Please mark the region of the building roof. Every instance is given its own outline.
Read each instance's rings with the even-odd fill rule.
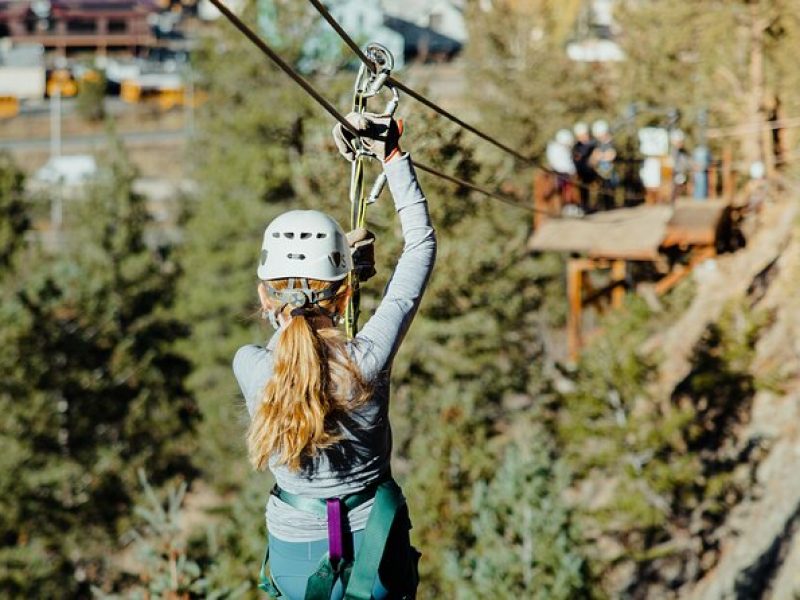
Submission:
[[[44,67],[44,47],[39,44],[18,44],[7,47],[0,47],[0,66],[7,67]]]

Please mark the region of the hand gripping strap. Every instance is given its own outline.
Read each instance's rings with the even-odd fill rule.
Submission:
[[[343,600],[370,600],[375,580],[397,512],[405,503],[401,490],[394,480],[389,480],[379,486],[375,496],[375,501],[370,513],[365,530],[365,537],[354,563],[349,583]]]

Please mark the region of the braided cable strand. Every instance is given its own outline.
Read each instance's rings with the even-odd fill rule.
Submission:
[[[213,5],[247,38],[308,94],[327,112],[348,131],[356,136],[361,135],[335,107],[326,100],[312,85],[301,76],[271,48],[249,27],[220,0],[210,0]],[[438,170],[418,162],[414,160],[414,165],[419,169],[444,180],[463,186],[509,205],[529,212],[542,214],[554,219],[567,218],[562,215],[522,204],[511,198],[498,192],[492,191],[462,179],[443,173]]]
[[[537,164],[533,158],[525,156],[488,134],[469,124],[398,80],[393,75],[386,81],[437,113],[492,144],[521,161],[532,164]],[[330,13],[320,0],[308,0],[336,32],[344,42],[372,72],[376,72],[376,66]]]
[[[327,101],[317,90],[287,63],[250,28],[223,3],[219,0],[210,0],[213,5],[244,35],[265,54],[287,75],[294,81],[325,110],[348,131],[358,137],[359,133],[334,106]]]
[[[563,177],[563,175],[543,165],[535,158],[526,156],[476,127],[466,122],[392,76],[390,76],[387,82],[416,100],[425,106],[454,123],[493,145],[499,149],[519,160],[532,166],[543,172],[553,175]],[[342,40],[372,72],[376,72],[376,65],[340,25],[320,0],[308,0],[336,32]],[[575,187],[588,191],[592,189],[590,185],[586,184],[574,177],[569,177],[568,181]],[[645,198],[636,196],[629,199],[642,200]],[[475,191],[486,192],[482,188]],[[433,170],[427,171],[433,173]]]

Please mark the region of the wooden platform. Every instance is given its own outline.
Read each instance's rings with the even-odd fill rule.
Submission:
[[[728,203],[720,200],[700,202],[689,200],[681,200],[676,205],[674,213],[668,224],[667,234],[661,244],[662,248],[674,246],[686,247],[691,246],[711,246],[716,244],[718,233],[729,207]]]
[[[567,291],[569,307],[567,328],[570,357],[575,360],[583,343],[582,326],[584,307],[609,299],[612,307],[620,307],[623,302],[628,272],[627,263],[633,261],[650,261],[662,265],[664,275],[654,286],[655,293],[662,294],[669,290],[690,273],[694,266],[715,255],[718,235],[728,212],[729,203],[722,201],[698,201],[683,199],[673,205],[647,205],[598,213],[582,218],[549,219],[542,222],[529,241],[530,250],[566,253],[571,256],[567,264]],[[589,274],[599,270],[610,271],[609,284],[598,290],[592,287]],[[676,248],[681,260],[674,262]]]
[[[547,219],[530,239],[529,246],[531,250],[577,254],[590,258],[617,259],[647,261],[657,260],[663,248],[674,246],[687,247],[701,245],[713,245],[728,204],[722,201],[707,201],[679,200],[674,206],[662,205],[646,205],[597,213],[578,219]]]

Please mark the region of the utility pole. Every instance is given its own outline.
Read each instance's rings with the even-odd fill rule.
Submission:
[[[708,109],[702,108],[699,112],[697,118],[697,123],[698,137],[697,144],[693,153],[693,198],[696,200],[703,200],[709,197],[709,175],[708,171],[711,165],[711,158],[707,140],[708,118]]]
[[[57,158],[61,157],[61,88],[60,83],[55,87],[55,93],[50,97],[51,134],[50,147],[51,163],[55,166]],[[51,209],[51,224],[55,232],[60,232],[63,222],[63,182],[60,177],[56,190],[52,200]]]
[[[51,133],[50,146],[50,158],[56,158],[61,156],[61,89],[59,85],[55,87],[55,92],[50,99],[50,129]]]

